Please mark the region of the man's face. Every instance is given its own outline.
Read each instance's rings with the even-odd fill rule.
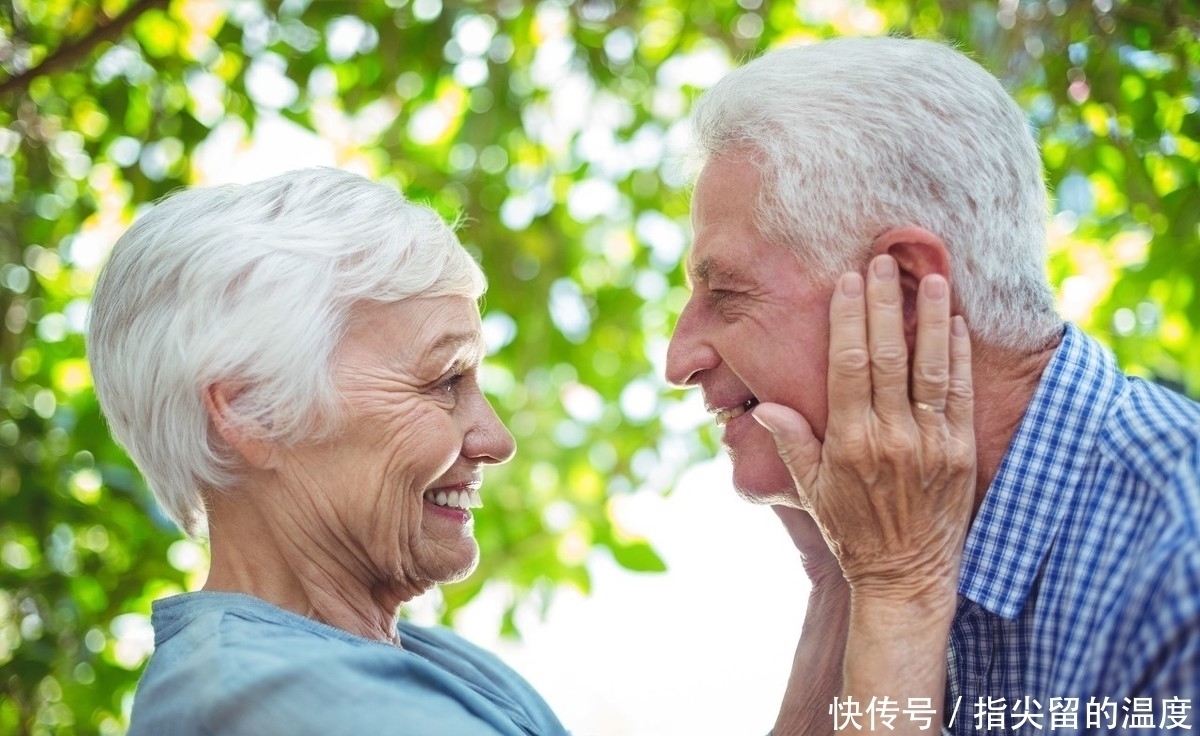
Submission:
[[[828,308],[834,284],[817,288],[808,283],[797,259],[784,247],[764,239],[754,224],[753,212],[760,185],[757,169],[739,155],[709,161],[697,181],[692,202],[693,246],[686,265],[693,291],[678,321],[668,349],[667,378],[674,384],[701,387],[707,409],[724,425],[723,441],[733,461],[733,484],[741,496],[754,503],[797,503],[797,491],[769,433],[743,411],[763,400],[783,404],[802,413],[819,439],[824,436],[827,408],[826,384],[828,337]]]

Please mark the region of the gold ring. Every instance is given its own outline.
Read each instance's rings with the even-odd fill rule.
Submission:
[[[912,406],[918,410],[942,414],[946,411],[944,406],[938,406],[919,401],[913,401]]]

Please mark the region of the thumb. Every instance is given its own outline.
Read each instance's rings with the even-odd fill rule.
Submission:
[[[781,404],[761,403],[753,409],[752,416],[757,422],[771,433],[780,457],[788,468],[803,498],[807,496],[807,489],[811,489],[817,480],[821,454],[821,443],[814,436],[810,426],[801,414]]]

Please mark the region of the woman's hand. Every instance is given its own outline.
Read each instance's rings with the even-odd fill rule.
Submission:
[[[952,612],[963,543],[974,501],[975,457],[969,338],[961,317],[951,318],[948,283],[939,274],[922,280],[916,298],[916,328],[911,383],[900,285],[895,262],[886,254],[872,261],[864,291],[862,277],[852,273],[842,277],[832,299],[828,388],[829,414],[824,443],[817,440],[802,415],[782,405],[763,403],[754,409],[754,417],[770,431],[797,485],[803,510],[810,515],[854,593],[876,600],[910,601],[917,598],[947,602]],[[798,532],[811,559],[821,559],[801,516],[778,512],[796,541]]]
[[[829,410],[824,442],[818,441],[801,415],[779,404],[760,404],[753,414],[772,434],[798,488],[802,509],[775,507],[800,552],[813,586],[802,634],[774,733],[790,735],[829,731],[835,702],[856,702],[864,709],[873,698],[886,697],[902,708],[916,701],[941,712],[945,684],[947,635],[954,612],[961,552],[974,503],[975,459],[969,340],[961,318],[951,318],[947,281],[935,274],[920,282],[915,297],[915,334],[905,334],[903,299],[894,261],[882,255],[870,266],[865,290],[859,274],[844,275],[832,299],[828,386]],[[914,348],[910,381],[908,341]],[[896,732],[914,731],[915,726],[905,723]]]

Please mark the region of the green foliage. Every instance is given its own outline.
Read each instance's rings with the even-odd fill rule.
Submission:
[[[623,493],[668,489],[678,468],[711,450],[711,440],[668,420],[684,401],[657,376],[665,341],[684,296],[678,265],[687,232],[687,185],[673,154],[691,98],[723,68],[775,43],[846,33],[899,33],[955,39],[1005,80],[1039,130],[1055,206],[1051,275],[1062,287],[1064,311],[1112,345],[1125,367],[1200,394],[1200,354],[1192,347],[1200,320],[1200,226],[1197,13],[1189,2],[1008,2],[849,0],[840,3],[684,2],[396,0],[386,2],[150,0],[16,0],[0,9],[0,446],[0,733],[121,733],[145,648],[144,628],[150,600],[195,584],[204,567],[201,552],[164,521],[131,464],[108,437],[91,391],[80,334],[97,262],[138,207],[198,178],[197,153],[213,131],[282,117],[332,141],[340,163],[363,169],[464,222],[461,234],[491,279],[484,317],[504,340],[485,374],[486,388],[520,443],[518,459],[490,474],[477,528],[483,559],[477,575],[442,592],[448,620],[487,584],[509,587],[514,607],[547,599],[558,585],[589,589],[586,558],[601,549],[631,571],[663,570],[655,550],[616,523],[609,500]],[[511,608],[500,625],[515,633]]]

